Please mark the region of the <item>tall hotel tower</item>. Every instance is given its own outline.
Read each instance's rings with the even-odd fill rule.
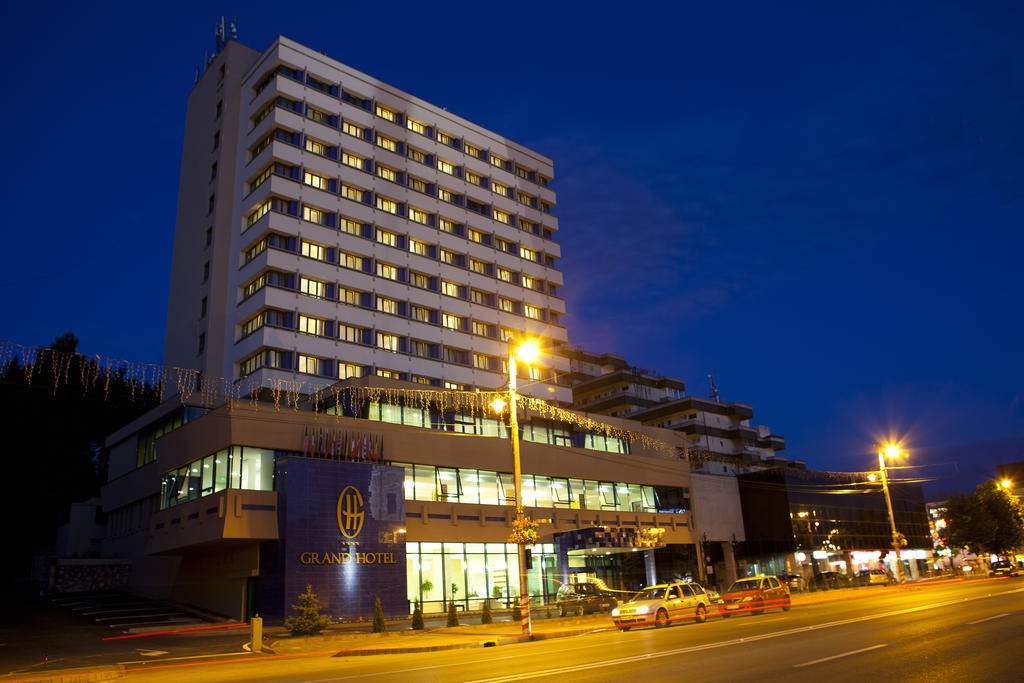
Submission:
[[[372,375],[454,389],[498,389],[507,379],[508,338],[529,334],[551,348],[567,342],[557,246],[551,159],[281,36],[262,53],[230,40],[208,65],[189,97],[176,224],[164,360],[167,365],[201,370],[205,377],[243,383],[251,389],[297,379],[308,390],[353,377]],[[572,399],[568,383],[558,379],[569,369],[566,358],[547,353],[539,365],[524,370],[524,392],[567,406]]]

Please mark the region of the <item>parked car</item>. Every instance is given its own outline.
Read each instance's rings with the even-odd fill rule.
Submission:
[[[562,617],[572,614],[581,616],[586,613],[599,612],[613,609],[618,605],[618,601],[614,593],[603,589],[593,583],[565,584],[561,585],[556,594],[556,604]]]
[[[830,589],[839,587],[839,576],[836,572],[830,571],[826,571],[824,572],[816,573],[812,580],[816,588],[821,589]]]
[[[736,613],[760,614],[767,608],[781,607],[785,611],[789,611],[791,604],[791,598],[788,586],[779,581],[777,577],[760,575],[753,577],[737,580],[723,596],[718,606],[719,612],[725,619]]]
[[[800,592],[806,589],[806,581],[801,574],[789,573],[777,575],[778,580],[788,586],[791,592]]]
[[[990,568],[991,574],[999,576],[1019,576],[1024,574],[1024,570],[1021,570],[1017,565],[1010,561],[1004,560],[1000,560],[991,563]]]
[[[861,570],[858,574],[858,582],[862,585],[888,585],[891,581],[888,573],[880,569],[872,569],[870,570]]]
[[[679,582],[670,584],[660,584],[646,588],[634,596],[627,602],[612,610],[613,621],[620,630],[625,631],[632,627],[653,624],[657,627],[665,627],[674,622],[693,621],[700,623],[706,622],[710,601],[707,593],[703,587],[696,583]]]

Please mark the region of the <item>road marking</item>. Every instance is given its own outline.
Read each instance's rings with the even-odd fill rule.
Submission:
[[[886,647],[886,643],[877,645],[843,653],[799,664],[793,665],[795,669],[817,664],[845,657]]]
[[[155,662],[164,662],[210,658],[230,656],[247,655],[254,653],[244,651],[236,652],[187,656],[174,657],[157,660],[146,660],[124,661],[118,663],[124,665],[133,664],[151,664]],[[147,653],[140,651],[140,654],[147,656]]]
[[[146,649],[137,649],[137,651],[140,655],[150,657],[156,657],[162,655],[168,654],[167,651],[154,650]]]
[[[1004,617],[1009,615],[1007,612],[1002,614],[996,615],[984,618],[969,622],[967,622],[967,625],[974,625],[988,621]]]

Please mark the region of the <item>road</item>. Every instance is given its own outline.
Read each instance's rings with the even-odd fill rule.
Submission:
[[[767,680],[960,680],[1021,680],[1024,645],[1024,583],[1020,579],[950,584],[882,594],[858,591],[853,599],[797,606],[787,613],[773,609],[761,615],[741,615],[728,620],[713,618],[707,623],[620,632],[613,630],[579,636],[497,647],[412,654],[353,657],[308,656],[290,657],[226,656],[220,659],[173,660],[145,665],[128,665],[127,679],[135,681],[190,679],[190,683],[206,681],[431,681],[499,681],[541,678],[580,681],[628,680],[641,675],[645,681],[678,680],[684,677],[705,681]]]

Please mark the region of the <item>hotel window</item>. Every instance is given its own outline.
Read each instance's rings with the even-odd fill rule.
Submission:
[[[328,214],[324,211],[320,209],[306,205],[303,205],[303,212],[302,216],[304,220],[325,226],[328,222]]]
[[[361,344],[364,342],[363,330],[364,329],[348,325],[340,324],[338,326],[338,339],[345,342]]]
[[[461,203],[461,195],[455,193],[443,187],[438,187],[438,198],[445,202],[455,204],[457,205]]]
[[[517,197],[518,201],[523,204],[531,207],[536,205],[536,201],[534,197],[522,192],[518,192]]]
[[[431,316],[432,310],[424,307],[413,305],[410,309],[410,318],[419,322],[436,324],[436,320],[432,320],[435,316]]]
[[[424,376],[418,375],[411,375],[410,381],[421,384],[426,385],[432,385],[433,381],[429,378]],[[420,426],[425,426],[424,424]]]
[[[441,217],[438,222],[438,229],[444,232],[461,235],[463,231],[463,227],[462,224],[457,223],[449,219]]]
[[[489,370],[492,368],[492,358],[484,354],[474,353],[473,356],[473,361],[474,367],[478,369]]]
[[[378,195],[376,203],[376,207],[381,210],[391,214],[398,214],[398,203],[394,200]]]
[[[475,158],[479,158],[481,154],[481,150],[478,148],[468,143],[464,143],[464,149],[465,153]]]
[[[513,272],[507,269],[503,268],[499,266],[497,269],[497,278],[505,282],[514,282],[515,280]]]
[[[303,240],[301,246],[301,254],[304,256],[321,261],[326,260],[326,248],[321,245]]]
[[[500,310],[513,313],[517,312],[517,302],[507,298],[503,297],[499,297],[499,306]]]
[[[209,280],[210,268],[210,263],[206,262],[203,267],[203,273],[202,282],[205,282]]]
[[[376,106],[376,115],[379,117],[391,122],[396,122],[397,116],[395,112],[378,104]]]
[[[516,335],[515,330],[508,328],[504,327],[500,327],[499,331],[500,333],[500,338],[502,342],[507,342],[514,339]]]
[[[350,269],[362,271],[364,268],[364,257],[344,252],[339,252],[339,264],[342,266]]]
[[[538,180],[539,184],[543,187],[548,187],[548,185],[550,181],[551,180],[543,176],[538,176]]]
[[[530,232],[535,234],[539,234],[538,228],[538,224],[524,219],[520,218],[519,222],[519,226],[523,231]]]
[[[358,306],[362,305],[362,293],[356,290],[340,287],[339,288],[339,300],[343,303]]]
[[[467,234],[467,238],[472,241],[479,243],[485,243],[484,234],[477,230],[469,227]]]
[[[215,149],[219,148],[220,140],[220,133],[219,131],[214,133],[213,140],[213,149]]]
[[[421,122],[411,118],[407,116],[406,120],[406,124],[408,129],[416,133],[423,135],[427,135],[427,129],[426,125]]]
[[[444,388],[447,390],[457,391],[461,391],[465,390],[465,385],[461,383],[454,382],[445,380],[444,383]],[[447,348],[446,353],[447,355]]]
[[[396,247],[398,246],[398,234],[378,228],[376,232],[376,241],[387,246]]]
[[[408,148],[408,154],[409,158],[418,163],[429,165],[429,158],[426,153],[414,148]]]
[[[206,316],[207,312],[208,301],[207,297],[203,297],[201,300],[200,318],[204,318]]]
[[[336,118],[335,116],[311,107],[309,107],[307,111],[307,116],[314,121],[320,123],[337,128]]]
[[[433,343],[417,340],[411,342],[411,353],[417,356],[427,358],[438,358],[438,345]]]
[[[250,247],[244,254],[244,264],[247,264],[267,249],[267,239],[263,238]]]
[[[376,137],[376,142],[377,146],[392,152],[398,153],[399,146],[398,142],[385,136],[378,134]]]
[[[458,139],[443,132],[437,130],[436,135],[436,140],[442,144],[446,145],[446,146],[458,148]]]
[[[300,292],[309,296],[319,298],[323,298],[326,290],[326,283],[301,276],[300,279]]]
[[[391,182],[398,183],[398,172],[391,168],[378,164],[376,167],[376,174],[380,177]]]
[[[530,249],[526,247],[520,246],[519,252],[521,257],[530,261],[534,262],[538,262],[539,255],[537,251]]]
[[[341,194],[345,198],[362,203],[365,203],[366,191],[343,183]]]
[[[353,154],[347,151],[343,151],[342,158],[342,163],[358,170],[365,170],[366,166],[366,160],[363,158]]]
[[[408,217],[411,221],[425,225],[431,225],[431,215],[425,211],[414,207],[409,207]]]
[[[212,193],[208,199],[208,214],[213,213],[215,206],[215,199],[216,195]]]
[[[505,168],[505,160],[498,156],[493,154],[489,154],[489,160],[492,166],[495,166],[501,168]]]
[[[442,313],[442,325],[447,328],[455,330],[459,330],[463,329],[463,317],[448,313]]]
[[[298,317],[298,328],[300,332],[312,335],[323,336],[325,329],[325,321],[321,319],[300,314]]]
[[[473,334],[486,337],[495,337],[496,333],[495,326],[484,322],[474,320],[472,323],[472,330]]]
[[[377,296],[376,301],[376,309],[381,312],[389,314],[396,315],[399,313],[399,303],[397,300],[381,296]]]
[[[381,368],[377,368],[375,374],[379,377],[391,379],[399,379],[399,374],[395,371]],[[384,421],[389,421],[385,419]]]
[[[299,354],[298,357],[298,372],[308,374],[318,374],[319,359],[315,357]]]
[[[459,284],[447,281],[441,281],[441,293],[449,296],[461,298],[460,286]]]
[[[425,181],[410,175],[408,178],[408,186],[415,191],[426,194],[430,194],[429,189],[429,184]]]
[[[360,236],[362,233],[362,224],[352,219],[345,217],[340,217],[339,224],[339,228],[340,230],[349,234]]]
[[[465,173],[465,180],[470,183],[479,186],[487,187],[487,179],[484,177],[467,169]]]
[[[344,133],[360,139],[365,139],[365,129],[346,120],[342,123],[342,130]]]
[[[304,172],[304,183],[309,186],[322,190],[328,190],[328,182],[326,177],[307,171]]]
[[[474,272],[485,275],[490,275],[490,264],[470,257],[469,262],[469,269]]]
[[[251,334],[264,326],[266,318],[266,312],[262,312],[248,320],[241,325],[241,339]]]
[[[507,213],[496,208],[493,208],[492,213],[493,219],[499,222],[510,225],[512,224],[512,220],[511,215]]]
[[[491,190],[496,193],[503,196],[508,197],[510,192],[510,188],[497,182],[491,181]]]
[[[416,254],[426,257],[432,257],[431,250],[431,245],[425,243],[415,239],[409,238],[409,251]]]
[[[526,179],[530,179],[530,171],[527,169],[516,164],[515,170],[517,175],[522,178]]]
[[[444,352],[444,359],[446,362],[463,365],[468,365],[469,363],[468,353],[466,351],[450,347],[445,347]]]
[[[271,207],[271,201],[268,200],[256,207],[246,218],[246,228],[250,227],[257,221],[269,212]]]
[[[449,175],[455,175],[456,171],[456,166],[451,162],[441,158],[438,158],[436,162],[436,166],[438,170]]]
[[[494,307],[494,294],[489,293],[474,289],[471,292],[471,301],[474,303],[491,307]]]
[[[316,140],[307,137],[306,140],[305,147],[306,151],[322,156],[328,156],[329,146]]]
[[[440,260],[444,263],[461,267],[465,267],[465,256],[442,248],[440,251]]]
[[[211,181],[215,179],[217,175],[217,164],[215,161],[211,166],[211,175],[210,179]]]
[[[376,271],[377,276],[395,281],[399,280],[399,268],[393,265],[382,263],[378,261]]]
[[[434,289],[431,286],[431,277],[417,272],[410,272],[409,279],[409,284],[415,287],[428,290]]]
[[[339,375],[339,379],[359,378],[363,376],[363,367],[354,364],[340,363],[338,365]]]
[[[397,353],[399,349],[399,336],[382,332],[376,332],[376,346],[381,349]]]
[[[202,354],[205,349],[205,341],[206,337],[205,333],[201,333],[198,338],[198,349],[197,353]]]
[[[526,304],[524,307],[524,315],[529,318],[539,320],[543,319],[543,314],[541,309],[537,307]]]

